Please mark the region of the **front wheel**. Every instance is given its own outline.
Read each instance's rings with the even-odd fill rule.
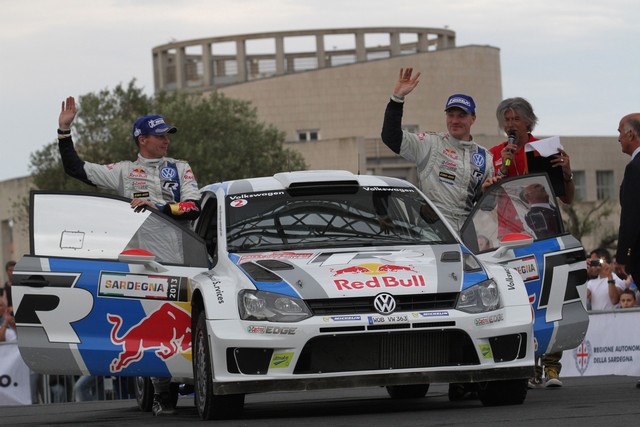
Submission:
[[[194,355],[193,363],[194,373],[194,395],[195,405],[202,420],[238,418],[241,415],[244,404],[245,394],[225,395],[214,395],[213,390],[211,357],[206,322],[205,313],[202,309],[198,315],[197,322],[195,328],[193,347]]]
[[[391,398],[398,399],[423,398],[427,394],[430,384],[414,384],[410,385],[406,385],[388,386],[386,388],[388,393]]]
[[[523,403],[526,397],[528,386],[528,379],[516,379],[512,380],[491,381],[478,384],[478,397],[484,406],[514,405]]]

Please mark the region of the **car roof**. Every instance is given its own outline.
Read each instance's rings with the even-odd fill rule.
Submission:
[[[412,184],[404,180],[390,177],[370,175],[357,175],[348,171],[338,170],[312,170],[278,173],[269,177],[260,177],[226,181],[205,186],[201,189],[201,193],[216,192],[222,187],[226,195],[234,195],[246,193],[268,191],[282,191],[290,188],[311,185],[342,185],[346,184],[375,187],[388,187],[415,188]]]

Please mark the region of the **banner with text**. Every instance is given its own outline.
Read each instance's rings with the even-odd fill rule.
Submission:
[[[20,354],[17,343],[11,342],[9,343],[0,343],[0,406],[5,405],[31,404],[30,379],[30,371],[28,367],[24,362]]]
[[[640,376],[640,333],[637,327],[640,323],[640,311],[633,309],[625,309],[608,313],[596,314],[590,314],[588,331],[582,344],[575,349],[563,351],[561,377],[582,376],[611,375]]]

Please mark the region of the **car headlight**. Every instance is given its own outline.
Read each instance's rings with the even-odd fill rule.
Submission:
[[[297,322],[313,316],[311,312],[303,300],[285,295],[254,290],[241,290],[238,301],[240,317],[243,320],[264,320],[272,322]]]
[[[501,308],[499,290],[497,285],[493,279],[489,279],[468,288],[460,293],[456,307],[458,310],[469,313],[478,313],[492,311]]]

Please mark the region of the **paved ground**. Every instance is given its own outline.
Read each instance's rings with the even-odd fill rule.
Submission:
[[[507,425],[530,426],[602,426],[613,423],[617,425],[636,425],[640,420],[640,389],[635,387],[637,378],[616,376],[564,378],[564,388],[530,390],[524,405],[500,407],[483,407],[477,399],[449,402],[446,385],[433,385],[426,398],[400,401],[390,399],[383,388],[318,391],[301,393],[272,393],[247,396],[244,413],[241,419],[214,421],[215,426],[368,426],[444,426],[463,425],[486,426]],[[25,425],[66,425],[123,426],[158,424],[185,425],[200,421],[191,397],[180,397],[178,416],[163,418],[153,418],[150,413],[141,413],[133,400],[2,407],[0,411],[0,424],[16,426]]]

